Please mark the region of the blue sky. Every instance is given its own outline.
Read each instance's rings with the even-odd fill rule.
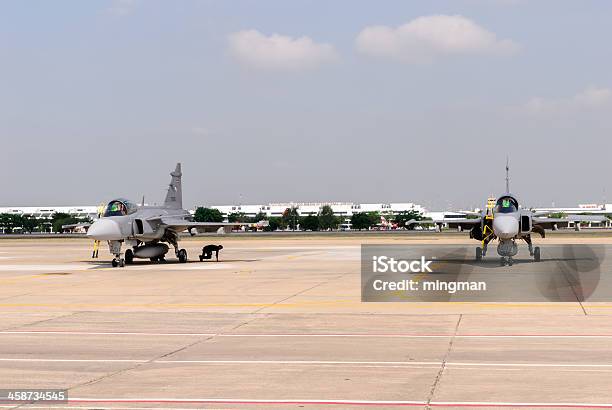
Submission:
[[[177,161],[183,161],[186,205],[279,201],[419,202],[433,208],[478,206],[502,189],[505,157],[510,155],[513,189],[527,205],[564,205],[603,201],[606,191],[611,195],[612,67],[612,4],[605,2],[485,0],[411,2],[399,1],[120,1],[5,1],[0,4],[0,132],[3,154],[0,170],[3,174],[1,205],[98,203],[116,196],[162,200],[167,175]]]

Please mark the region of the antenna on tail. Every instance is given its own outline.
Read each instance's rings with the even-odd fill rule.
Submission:
[[[506,162],[506,193],[508,193],[510,192],[509,185],[510,187],[509,169],[509,160],[507,155]]]

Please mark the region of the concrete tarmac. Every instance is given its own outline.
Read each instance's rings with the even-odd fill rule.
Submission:
[[[256,236],[234,235],[219,237],[188,238],[182,242],[193,262],[157,264],[141,261],[124,268],[110,268],[107,247],[101,247],[99,260],[90,259],[92,243],[84,239],[0,239],[0,389],[68,389],[69,403],[0,404],[0,408],[80,408],[91,409],[157,408],[166,409],[201,408],[436,408],[612,408],[612,300],[560,302],[447,302],[361,303],[360,298],[360,244],[446,244],[475,246],[476,242],[454,235]],[[588,234],[555,236],[539,241],[539,246],[573,244],[612,245],[612,238]],[[224,246],[219,262],[195,262],[203,244],[221,242]],[[612,276],[609,266],[602,264],[601,277]],[[525,269],[519,264],[504,269]]]

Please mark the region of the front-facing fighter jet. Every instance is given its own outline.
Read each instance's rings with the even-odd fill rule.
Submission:
[[[545,217],[546,213],[535,213],[528,209],[520,207],[518,199],[510,193],[509,180],[509,166],[506,162],[506,192],[497,199],[490,199],[486,210],[473,218],[457,219],[456,218],[433,222],[439,224],[446,223],[451,227],[462,229],[469,229],[470,237],[481,242],[481,246],[476,248],[476,260],[480,260],[486,255],[489,243],[494,240],[498,240],[497,252],[500,257],[501,265],[512,265],[514,256],[518,253],[517,240],[522,240],[527,243],[530,255],[536,262],[540,262],[540,248],[532,245],[531,233],[537,233],[544,239],[546,229],[554,230],[559,227],[566,226],[571,222],[591,221],[600,222],[604,221],[606,217],[579,215],[570,215],[564,218],[553,218]],[[416,224],[433,223],[429,221],[412,221],[405,222],[407,226]]]
[[[110,251],[114,256],[112,263],[112,267],[123,266],[132,263],[134,258],[147,258],[153,261],[164,261],[169,248],[167,243],[174,247],[175,254],[181,263],[187,262],[187,253],[185,249],[179,249],[178,243],[179,233],[186,231],[213,232],[221,229],[228,230],[245,224],[237,223],[194,222],[190,213],[182,208],[181,164],[178,163],[174,172],[171,173],[171,180],[163,206],[139,206],[126,199],[117,199],[110,201],[100,219],[93,223],[88,229],[87,236],[98,241],[108,241]],[[121,250],[123,243],[128,247],[123,258]]]

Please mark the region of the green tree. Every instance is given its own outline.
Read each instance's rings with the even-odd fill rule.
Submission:
[[[51,224],[53,232],[62,232],[62,225],[66,225],[76,223],[76,218],[71,218],[70,214],[57,212],[51,216]]]
[[[332,208],[328,205],[324,205],[321,209],[318,216],[319,224],[320,229],[324,230],[337,229],[342,219],[336,216],[335,216]]]
[[[266,213],[260,211],[254,218],[254,222],[265,221],[263,220],[268,220],[268,217]]]
[[[377,225],[381,223],[381,216],[379,212],[369,212],[367,213],[369,220],[369,227],[372,227]]]
[[[62,225],[68,225],[81,223],[92,222],[86,218],[77,218],[69,214],[56,212],[52,215],[51,220],[51,225],[54,232],[63,232]]]
[[[303,230],[317,231],[319,230],[320,222],[320,217],[319,217],[315,215],[307,215],[309,216],[302,217],[300,220],[300,228]]]
[[[24,216],[22,219],[22,226],[23,230],[29,233],[30,233],[36,230],[41,225],[42,221],[32,216]]]
[[[270,217],[268,220],[268,226],[264,227],[264,231],[268,232],[272,232],[278,230],[281,226],[281,218],[277,217]]]
[[[15,214],[4,213],[0,215],[0,228],[3,228],[5,233],[12,233],[15,228],[22,227],[23,221],[23,216]]]
[[[195,222],[223,222],[224,219],[222,214],[217,208],[212,208],[198,207],[195,212],[194,217]]]
[[[290,207],[292,208],[287,208],[283,213],[282,217],[281,218],[283,225],[287,227],[292,230],[296,230],[299,222],[299,215],[298,211],[296,207]]]
[[[413,210],[409,210],[407,211],[403,211],[394,216],[393,220],[400,228],[404,227],[408,229],[413,229],[415,225],[406,226],[406,222],[413,220],[418,221],[422,220],[424,216],[420,212]]]
[[[351,216],[351,223],[352,229],[362,230],[364,229],[368,229],[370,226],[371,219],[367,213],[361,212],[360,213],[356,213]]]
[[[228,216],[228,221],[231,222],[249,223],[253,222],[252,218],[248,217],[245,213],[241,212],[237,212],[235,213],[230,213]]]

